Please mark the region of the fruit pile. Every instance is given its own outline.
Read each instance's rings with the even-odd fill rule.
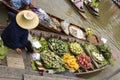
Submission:
[[[83,50],[79,43],[75,42],[71,42],[73,43],[70,43],[70,50],[73,54],[77,55],[83,53]]]
[[[76,61],[76,58],[68,53],[65,54],[61,57],[63,61],[65,64],[64,63],[65,67],[67,67],[70,71],[74,71],[79,69],[79,66]]]
[[[79,63],[80,67],[85,68],[83,69],[87,69],[91,67],[92,67],[91,61],[90,57],[89,57],[84,54],[81,54],[77,56],[77,62]]]

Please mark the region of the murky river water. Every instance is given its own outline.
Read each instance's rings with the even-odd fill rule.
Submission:
[[[95,74],[89,77],[92,80],[102,80],[107,76],[108,76],[116,70],[120,68],[120,57],[119,59],[120,53],[120,9],[110,0],[102,0],[102,1],[99,6],[100,12],[100,17],[95,17],[89,13],[89,12],[86,8],[85,6],[85,12],[88,18],[87,20],[84,20],[77,12],[73,7],[69,1],[70,0],[41,0],[37,0],[37,7],[40,7],[45,10],[45,11],[57,16],[63,19],[66,19],[73,23],[81,26],[82,27],[86,27],[84,28],[90,27],[96,34],[105,38],[108,40],[107,45],[110,46],[110,47],[115,53],[118,57],[117,61],[116,61],[114,66],[112,67],[110,67],[100,73],[99,73],[95,75]],[[2,7],[1,9],[0,7],[0,24],[6,24],[5,19],[6,14],[2,14],[1,11],[3,11]],[[5,10],[4,13],[6,12]]]

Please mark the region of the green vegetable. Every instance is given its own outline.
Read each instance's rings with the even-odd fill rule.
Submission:
[[[31,66],[33,70],[38,70],[36,66],[35,65],[35,61],[33,60],[31,60]]]
[[[6,55],[9,50],[6,46],[3,45],[3,41],[1,39],[0,42],[0,59],[4,59]]]
[[[87,36],[89,36],[93,35],[93,33],[90,28],[87,28],[86,31]]]
[[[88,53],[89,53],[94,60],[95,61],[96,61],[100,68],[101,67],[107,65],[107,62],[104,57],[101,53],[100,51],[99,53],[99,51],[96,46],[97,45],[87,43],[84,45],[87,52]]]
[[[55,53],[50,51],[51,50],[43,50],[45,51],[41,52],[40,56],[41,54],[41,58],[43,62],[44,67],[48,69],[53,69],[59,72],[62,71],[64,71],[63,67],[64,69],[63,64],[64,64],[59,56],[55,55]]]
[[[100,44],[102,45],[97,45],[97,47],[104,57],[108,62],[109,64],[113,65],[114,63],[113,58],[112,60],[112,55],[110,51],[106,45],[104,44]]]
[[[38,50],[41,52],[45,50],[49,50],[47,42],[45,39],[46,38],[41,37],[41,39],[39,41],[42,47]]]
[[[82,48],[79,43],[75,42],[71,43],[70,44],[70,51],[74,54],[76,55],[84,53],[83,49]]]
[[[49,47],[52,51],[56,53],[60,56],[64,55],[66,53],[70,51],[68,51],[68,47],[67,43],[61,40],[56,39],[52,38],[53,39],[49,39],[48,43]]]

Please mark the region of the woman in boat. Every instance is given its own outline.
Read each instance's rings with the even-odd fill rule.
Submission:
[[[22,9],[28,9],[34,6],[35,2],[35,0],[7,0],[5,1],[9,2],[12,7],[17,10]],[[32,5],[32,3],[33,3],[33,4]]]
[[[20,11],[17,15],[11,12],[8,13],[10,19],[10,23],[4,30],[1,35],[1,37],[4,43],[4,45],[10,48],[15,50],[19,55],[20,53],[21,55],[22,51],[21,49],[25,49],[26,48],[28,52],[33,53],[34,53],[34,51],[30,42],[28,39],[29,30],[28,32],[28,30],[35,28],[39,23],[39,19],[37,15],[33,12],[28,10],[22,10],[24,11]]]
[[[98,7],[101,0],[88,0],[88,3],[91,7],[92,8],[97,12],[99,12],[99,11]]]

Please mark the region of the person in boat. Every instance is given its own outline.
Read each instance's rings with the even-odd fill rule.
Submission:
[[[28,52],[33,53],[34,53],[34,50],[32,46],[30,41],[28,39],[29,30],[35,28],[39,23],[39,19],[37,15],[38,14],[36,14],[33,12],[29,10],[22,10],[24,11],[20,11],[17,15],[11,12],[8,12],[8,14],[10,21],[9,25],[4,29],[1,35],[1,37],[3,41],[5,46],[14,50],[19,54],[23,53],[22,52],[22,49],[27,49]]]
[[[99,11],[98,7],[101,0],[88,0],[88,4],[97,12],[99,12]]]
[[[83,5],[83,1],[85,0],[71,0],[75,5],[81,12],[84,12]]]
[[[6,0],[10,2],[10,4],[13,8],[17,10],[22,9],[28,9],[34,6],[32,5],[34,4],[31,4],[36,2],[33,0]]]

